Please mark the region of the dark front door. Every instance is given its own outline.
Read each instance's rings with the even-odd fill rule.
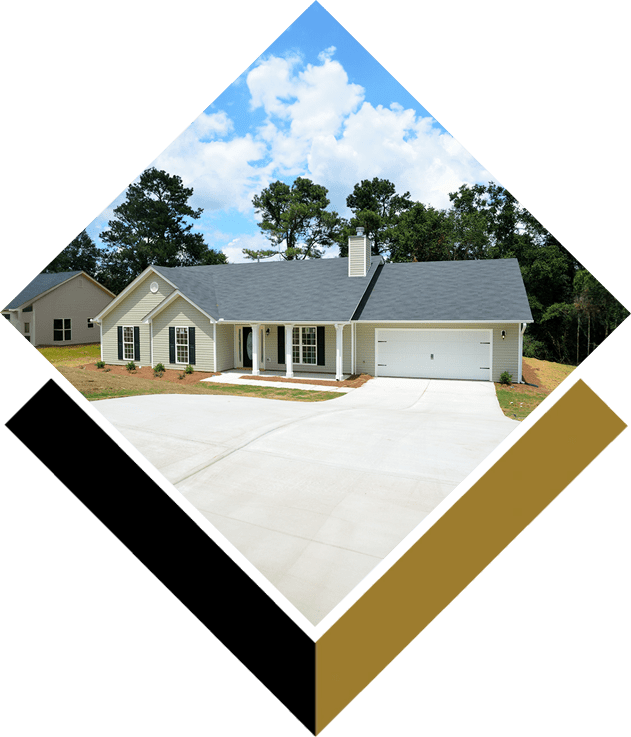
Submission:
[[[252,342],[253,338],[252,333],[252,327],[243,327],[243,344],[244,348],[243,355],[243,364],[244,368],[252,368]]]

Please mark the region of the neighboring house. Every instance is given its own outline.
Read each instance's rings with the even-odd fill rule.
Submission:
[[[107,364],[123,364],[133,360],[136,364],[181,369],[188,364],[201,371],[221,371],[234,368],[251,368],[253,375],[265,370],[282,370],[288,378],[300,372],[335,374],[338,380],[345,374],[365,373],[381,376],[498,380],[501,373],[508,370],[514,381],[521,381],[522,335],[532,317],[518,263],[515,259],[410,263],[384,263],[380,257],[371,257],[371,242],[360,234],[349,239],[349,258],[341,258],[170,268],[150,266],[94,318],[100,323],[102,339],[101,358]]]
[[[115,295],[81,270],[61,273],[40,274],[28,285],[2,310],[2,314],[31,342],[37,346],[48,345],[70,345],[96,343],[100,341],[99,331],[90,320],[111,302]]]

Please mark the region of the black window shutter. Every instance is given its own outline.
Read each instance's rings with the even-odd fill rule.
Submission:
[[[140,335],[138,326],[134,326],[133,332],[134,334],[134,361],[140,361]]]
[[[117,329],[118,351],[118,360],[123,360],[123,330],[122,326],[118,326]]]
[[[175,363],[175,327],[169,327],[169,361],[172,365]]]
[[[325,326],[317,326],[317,365],[321,366],[325,365]]]
[[[189,365],[195,365],[196,356],[195,351],[195,328],[190,326],[188,330],[189,336]]]
[[[277,339],[278,343],[277,350],[277,363],[284,365],[285,363],[285,326],[280,325],[278,326]]]

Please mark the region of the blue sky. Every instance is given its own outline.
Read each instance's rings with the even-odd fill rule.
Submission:
[[[242,248],[259,249],[270,245],[259,229],[251,202],[253,196],[278,178],[289,183],[300,175],[328,188],[331,208],[347,218],[350,214],[344,202],[357,182],[378,177],[391,180],[400,193],[409,191],[413,199],[441,208],[449,207],[448,195],[464,183],[485,182],[493,179],[408,92],[318,3],[314,3],[197,118],[188,129],[151,162],[153,166],[180,176],[186,186],[194,189],[191,205],[203,208],[202,217],[195,222],[195,231],[202,232],[209,247],[225,251],[230,262],[243,262]],[[97,243],[116,206],[126,199],[124,191],[86,230]],[[338,255],[335,246],[325,254],[330,257]]]

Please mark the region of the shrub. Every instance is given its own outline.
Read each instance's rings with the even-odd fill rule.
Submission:
[[[185,372],[183,372],[178,375],[178,379],[183,380],[185,377]]]
[[[165,368],[163,364],[162,363],[158,363],[153,369],[154,375],[158,377],[160,377],[164,374],[165,370]]]
[[[127,371],[132,372],[136,370],[136,366],[134,362],[132,361],[131,361],[127,363],[126,366]]]
[[[101,369],[105,367],[105,365],[104,361],[100,360],[96,362],[96,367],[99,369]]]
[[[194,370],[192,366],[193,365],[188,364],[185,369],[184,372],[186,374],[192,374]]]
[[[499,380],[501,384],[506,385],[511,385],[512,383],[512,375],[508,371],[504,371],[500,376]]]

